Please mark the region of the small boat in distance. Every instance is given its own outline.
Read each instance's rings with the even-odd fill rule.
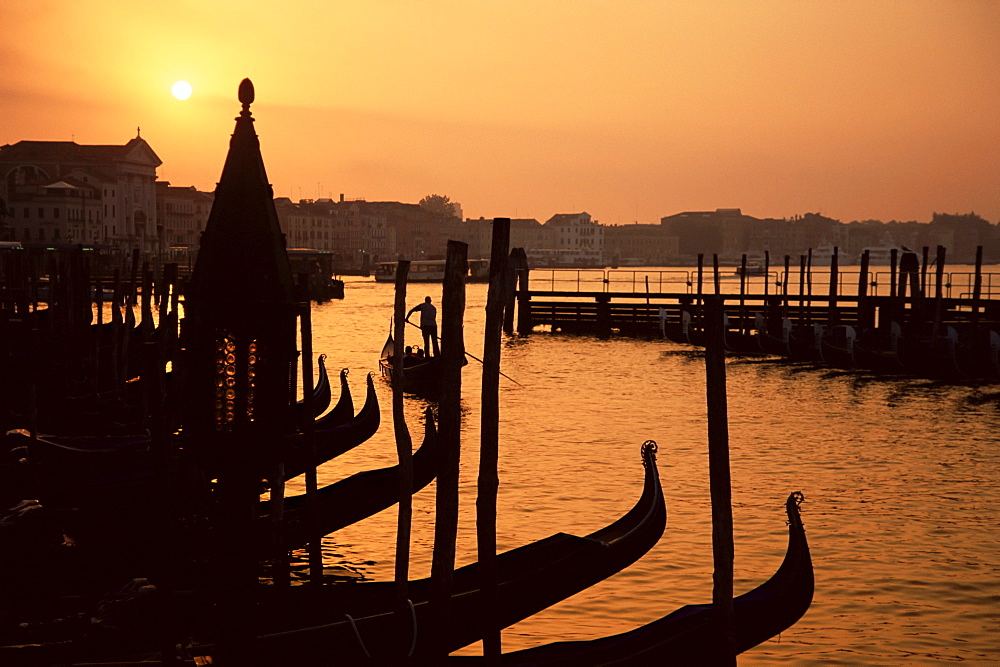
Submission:
[[[747,257],[745,270],[746,272],[745,276],[762,276],[767,275],[768,271],[764,264],[763,257],[755,254]],[[736,268],[734,272],[735,276],[742,276],[744,268],[742,264]]]
[[[825,243],[812,250],[811,259],[811,266],[831,266],[835,247],[831,244]],[[838,250],[838,264],[842,265],[846,263],[847,257]]]
[[[883,238],[880,245],[868,247],[864,248],[858,256],[858,262],[860,265],[862,257],[867,250],[869,256],[868,261],[870,266],[889,266],[891,263],[892,251],[896,250],[896,257],[897,265],[904,252],[913,252],[902,246],[895,243],[887,233]]]
[[[411,261],[408,276],[408,282],[443,282],[445,271],[445,260],[419,260]],[[489,259],[468,259],[469,271],[466,278],[468,282],[486,282],[489,278]],[[375,266],[374,277],[377,282],[395,282],[397,261],[379,262]]]

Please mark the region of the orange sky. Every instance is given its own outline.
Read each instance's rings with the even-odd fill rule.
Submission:
[[[977,213],[1000,222],[1000,3],[995,0],[816,1],[706,0],[676,2],[401,0],[244,2],[213,0],[126,3],[0,0],[0,144],[27,139],[121,144],[134,136],[136,126],[162,159],[161,178],[206,190],[215,189],[237,111],[236,86],[247,75],[258,89],[254,112],[270,179],[278,196],[339,196],[415,202],[428,193],[445,194],[462,204],[466,216],[547,218],[556,213],[586,211],[603,223],[650,222],[682,210],[740,207],[749,215],[781,217],[816,211],[838,219],[929,220],[933,212]],[[190,100],[174,100],[169,88],[181,78],[195,87]]]

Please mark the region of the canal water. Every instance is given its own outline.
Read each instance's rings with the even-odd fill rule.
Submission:
[[[735,541],[736,593],[746,592],[771,576],[781,561],[788,537],[783,504],[790,491],[804,492],[803,517],[814,561],[817,591],[809,612],[788,631],[742,655],[744,664],[878,664],[1000,660],[1000,552],[997,548],[997,523],[1000,516],[1000,385],[971,387],[827,370],[764,357],[727,360],[727,376]],[[540,332],[502,340],[502,371],[520,384],[500,378],[500,443],[499,546],[502,551],[561,531],[582,536],[615,520],[636,502],[642,487],[641,444],[650,438],[659,444],[658,463],[668,508],[668,527],[658,544],[638,562],[611,578],[503,632],[505,651],[556,641],[594,638],[632,629],[688,604],[712,601],[712,566],[704,360],[699,351],[663,340],[609,339]],[[314,352],[327,354],[331,376],[345,366],[358,409],[363,399],[365,373],[375,372],[383,423],[374,438],[320,469],[321,484],[395,462],[390,389],[378,376],[377,359],[390,327],[394,286],[363,278],[346,278],[345,299],[313,307]],[[382,581],[393,577],[397,509],[392,508],[325,538],[325,561]],[[475,496],[481,409],[481,365],[473,360],[464,368],[459,565],[475,560]],[[428,576],[433,542],[434,484],[415,495],[411,577]],[[464,342],[470,354],[483,358],[486,285],[468,284]],[[417,446],[420,440],[423,399],[406,398],[406,422]],[[411,307],[429,295],[440,310],[441,284],[412,284],[406,301]],[[407,344],[419,343],[419,329],[409,327]]]

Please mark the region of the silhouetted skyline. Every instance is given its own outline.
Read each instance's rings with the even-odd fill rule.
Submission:
[[[604,225],[654,221],[668,212],[738,207],[765,218],[815,211],[839,220],[928,220],[933,212],[976,213],[993,222],[1000,220],[1000,127],[993,118],[1000,105],[1000,74],[993,38],[1000,33],[1000,5],[994,2],[822,3],[651,3],[632,6],[599,3],[571,9],[557,2],[478,4],[443,2],[428,6],[353,2],[328,6],[305,3],[259,3],[250,10],[237,3],[145,5],[110,14],[93,1],[58,6],[12,3],[3,6],[5,78],[0,83],[0,144],[26,140],[71,140],[89,144],[125,143],[138,125],[164,161],[161,178],[211,192],[226,145],[232,90],[247,75],[259,90],[255,113],[276,195],[301,198],[349,196],[414,202],[430,192],[447,193],[471,217],[502,215],[542,219],[555,212],[587,211]],[[193,94],[183,101],[170,94],[176,81],[189,81]]]

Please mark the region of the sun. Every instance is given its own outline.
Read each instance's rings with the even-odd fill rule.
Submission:
[[[172,88],[172,93],[175,98],[179,100],[187,100],[191,95],[193,90],[191,85],[185,81],[177,81]]]

